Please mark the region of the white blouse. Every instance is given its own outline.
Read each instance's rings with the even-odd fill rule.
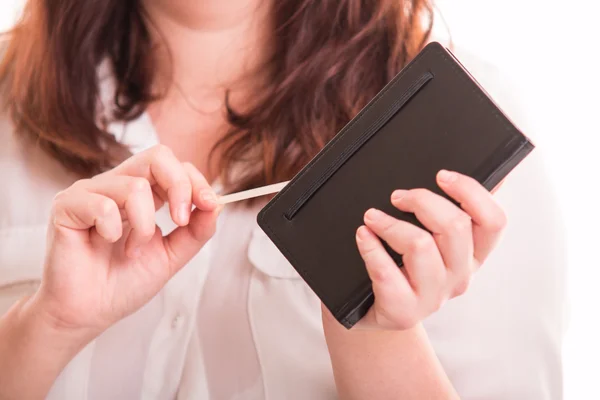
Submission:
[[[180,271],[150,303],[107,330],[74,358],[55,383],[47,399],[221,399],[225,400],[244,399],[336,399],[332,369],[322,330],[319,300],[255,223],[258,207],[227,206],[219,218],[217,233],[196,257]],[[425,321],[425,327],[444,368],[463,399],[508,399],[545,400],[562,398],[561,344],[563,331],[564,238],[560,214],[542,162],[540,147],[511,174],[496,196],[508,214],[509,225],[502,243],[480,270],[467,294],[446,304],[441,310]],[[17,299],[35,290],[41,278],[45,247],[45,232],[53,196],[76,179],[37,148],[21,148],[8,117],[0,115],[0,176],[4,188],[0,194],[0,314],[5,312]],[[135,121],[110,127],[116,137],[136,152],[157,144],[157,136],[147,114]],[[465,55],[458,55],[500,104],[524,128],[524,121],[506,95],[505,87],[496,82],[495,70]],[[165,232],[175,227],[164,208],[157,213],[157,222]]]

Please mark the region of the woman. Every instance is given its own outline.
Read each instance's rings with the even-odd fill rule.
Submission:
[[[500,248],[490,256],[469,293],[436,310],[448,299],[464,293],[473,275],[494,248],[506,222],[501,205],[472,179],[449,171],[439,171],[439,186],[462,205],[462,209],[427,191],[389,194],[397,208],[415,213],[434,235],[369,209],[355,239],[373,281],[377,302],[358,327],[348,331],[338,325],[254,222],[263,201],[220,209],[215,192],[234,191],[289,179],[419,51],[429,38],[431,6],[425,1],[291,0],[269,2],[256,0],[218,1],[111,0],[102,2],[28,0],[23,18],[6,39],[0,72],[4,112],[0,120],[2,173],[4,186],[0,215],[0,295],[4,314],[0,322],[0,397],[65,399],[202,398],[227,399],[426,398],[547,399],[560,397],[560,235],[543,173],[532,160],[515,172],[498,196],[514,220]],[[396,268],[382,248],[379,237],[405,256],[407,275]]]

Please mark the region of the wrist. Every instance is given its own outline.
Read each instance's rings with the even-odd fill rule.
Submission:
[[[349,330],[339,323],[326,308],[322,305],[322,317],[324,333],[332,364],[338,394],[341,399],[427,398],[438,399],[459,399],[439,361],[421,323],[411,328],[399,331],[371,329],[362,329],[356,326]]]
[[[360,323],[349,329],[343,326],[333,315],[325,305],[321,303],[322,321],[324,331],[326,336],[346,337],[359,336],[367,337],[375,335],[391,335],[409,337],[413,335],[423,335],[424,331],[421,323],[404,330],[391,330],[379,329],[370,325],[361,325]]]
[[[47,314],[43,305],[35,295],[17,302],[7,313],[0,317],[0,398],[5,399],[38,398],[44,398],[55,380],[62,370],[91,339],[89,335],[79,331],[63,327]]]
[[[62,320],[56,317],[50,302],[38,291],[35,295],[23,301],[19,314],[19,321],[25,332],[29,332],[32,335],[47,338],[49,343],[53,345],[54,350],[68,355],[73,356],[95,338],[99,333],[91,330],[69,325]]]

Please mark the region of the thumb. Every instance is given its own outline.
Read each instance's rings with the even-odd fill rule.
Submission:
[[[220,209],[216,209],[212,211],[203,211],[199,209],[195,209],[191,214],[189,224],[185,226],[178,227],[168,235],[163,238],[163,243],[169,258],[169,269],[172,276],[177,272],[196,255],[209,239],[214,235],[216,228],[216,220]]]

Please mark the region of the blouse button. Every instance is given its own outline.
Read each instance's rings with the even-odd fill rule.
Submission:
[[[173,318],[171,326],[172,326],[172,329],[174,329],[178,328],[181,324],[183,320],[183,318],[181,314],[179,313],[178,312],[174,318]]]

